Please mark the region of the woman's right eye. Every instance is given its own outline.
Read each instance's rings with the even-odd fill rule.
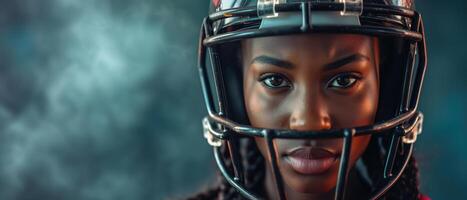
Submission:
[[[287,78],[282,75],[276,74],[266,74],[260,77],[260,81],[267,87],[274,89],[289,88],[291,87],[291,83]]]

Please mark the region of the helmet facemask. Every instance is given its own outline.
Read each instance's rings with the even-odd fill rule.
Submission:
[[[362,157],[362,161],[378,158],[384,162],[376,163],[379,169],[367,171],[371,178],[372,198],[381,197],[400,177],[411,156],[413,144],[421,129],[422,115],[416,111],[422,80],[426,66],[423,27],[419,14],[415,12],[407,13],[407,9],[380,6],[364,5],[361,11],[388,16],[388,20],[380,22],[378,27],[374,21],[363,25],[313,26],[308,16],[299,27],[278,26],[260,27],[249,18],[244,22],[240,22],[248,8],[240,8],[212,15],[206,18],[201,31],[199,69],[205,99],[209,114],[204,120],[205,136],[214,149],[216,161],[227,181],[247,198],[256,199],[261,198],[245,187],[243,170],[241,149],[245,139],[256,137],[263,137],[267,140],[270,159],[279,198],[285,199],[282,177],[277,166],[277,154],[273,144],[275,139],[309,139],[342,138],[344,142],[334,199],[343,199],[345,195],[345,188],[350,168],[348,164],[352,139],[358,135],[372,134],[372,139],[366,153]],[[256,128],[250,127],[243,100],[242,75],[239,48],[239,40],[249,37],[258,37],[291,33],[345,33],[347,32],[376,36],[380,37],[381,51],[380,79],[381,83],[378,111],[375,124],[363,127],[351,127],[339,130],[321,131],[300,131]],[[285,9],[294,10],[306,17],[316,9],[320,9],[328,4],[307,2],[275,6],[277,10]],[[394,16],[401,13],[411,22],[406,29],[394,27]],[[233,20],[231,26],[226,25],[226,21],[218,22],[224,18],[237,18],[238,21]],[[209,54],[211,68],[207,67],[206,59]],[[223,157],[221,152],[226,152],[227,158]],[[232,167],[225,167],[230,162]],[[382,8],[388,9],[381,13]],[[215,32],[213,26],[218,26]],[[338,7],[337,4],[329,4]]]

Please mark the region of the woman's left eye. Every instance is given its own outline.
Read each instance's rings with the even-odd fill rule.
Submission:
[[[329,87],[336,88],[343,88],[343,89],[351,87],[360,79],[360,77],[354,74],[344,74],[334,77],[330,82]]]

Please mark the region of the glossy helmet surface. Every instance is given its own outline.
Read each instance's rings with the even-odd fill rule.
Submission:
[[[244,184],[238,142],[243,137],[262,137],[266,139],[279,199],[285,199],[283,181],[277,165],[276,151],[273,144],[273,139],[305,139],[340,138],[344,140],[335,194],[335,199],[344,199],[349,170],[349,158],[352,139],[356,136],[370,134],[377,139],[384,140],[385,158],[384,169],[381,169],[381,180],[375,186],[369,198],[377,199],[383,196],[400,177],[412,155],[413,145],[421,131],[424,116],[417,110],[419,98],[426,67],[426,54],[424,30],[421,15],[414,10],[413,0],[212,0],[210,14],[203,21],[200,37],[198,67],[205,101],[209,115],[203,120],[204,136],[213,148],[217,165],[225,179],[244,196],[250,199],[262,199],[256,194],[247,190]],[[369,126],[323,131],[299,131],[284,129],[265,129],[250,126],[243,102],[242,72],[238,70],[240,64],[235,50],[242,39],[291,34],[305,34],[307,33],[349,33],[376,36],[381,40],[380,99],[376,122]],[[225,164],[226,160],[221,156],[220,148],[228,149],[233,167],[228,169]]]

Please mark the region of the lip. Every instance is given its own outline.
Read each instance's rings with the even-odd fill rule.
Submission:
[[[322,148],[312,147],[300,147],[290,150],[284,157],[285,163],[291,166],[292,169],[301,174],[314,175],[321,174],[329,170],[333,165],[337,159],[337,154]]]

